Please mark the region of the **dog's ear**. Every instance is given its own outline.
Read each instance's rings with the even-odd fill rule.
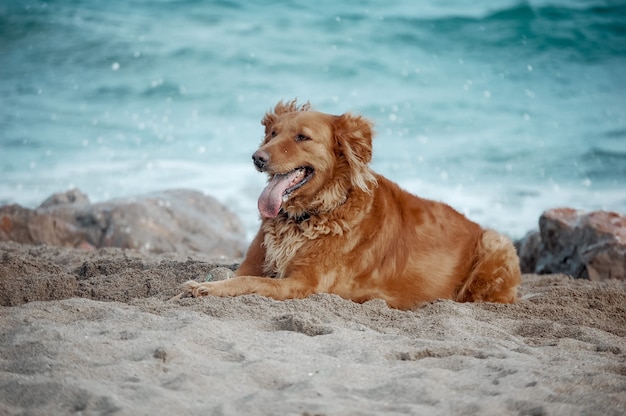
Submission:
[[[277,118],[277,117],[285,113],[301,111],[307,111],[311,109],[310,103],[308,101],[302,105],[298,105],[297,98],[287,102],[279,101],[272,111],[266,113],[261,122],[261,124],[265,126],[265,134],[267,137],[270,132],[271,128]]]
[[[364,167],[371,161],[372,155],[372,123],[366,119],[360,116],[354,116],[349,113],[336,117],[334,128],[336,141],[341,154],[346,158],[349,164],[358,167]]]
[[[376,180],[368,165],[372,158],[372,147],[373,125],[370,121],[360,116],[355,116],[349,113],[336,117],[334,124],[334,130],[336,143],[339,156],[345,158],[350,170],[350,175],[353,186],[358,187],[367,192],[371,192],[370,183],[375,183]]]

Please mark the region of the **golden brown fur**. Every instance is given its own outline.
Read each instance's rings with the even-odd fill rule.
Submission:
[[[514,302],[520,279],[519,261],[514,248],[508,239],[491,230],[485,230],[447,205],[417,197],[401,189],[394,183],[370,170],[368,166],[372,156],[372,126],[365,118],[348,114],[337,116],[312,111],[307,104],[300,106],[293,101],[279,104],[263,118],[265,138],[253,157],[258,168],[270,176],[268,187],[259,199],[259,208],[264,216],[261,226],[234,278],[215,282],[186,282],[184,295],[199,296],[209,295],[232,296],[255,293],[276,299],[303,298],[315,293],[333,293],[356,302],[377,298],[384,299],[392,308],[409,309],[422,302],[440,298],[462,301]],[[291,171],[295,182],[307,173],[306,182],[281,200],[276,199]]]

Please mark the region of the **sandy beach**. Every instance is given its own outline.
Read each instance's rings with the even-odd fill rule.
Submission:
[[[226,273],[235,263],[207,259],[145,254],[122,249],[83,250],[0,242],[0,415],[79,415],[275,415],[415,415],[624,415],[626,406],[626,283],[578,281],[564,275],[524,275],[518,304],[470,304],[436,301],[407,312],[390,309],[382,300],[356,304],[333,295],[315,295],[306,299],[281,302],[253,295],[235,298],[169,299],[178,293],[179,284],[189,279],[205,280]]]

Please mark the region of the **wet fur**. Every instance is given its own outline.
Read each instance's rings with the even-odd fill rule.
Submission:
[[[292,193],[276,218],[264,218],[259,230],[234,278],[215,282],[186,282],[183,295],[200,296],[234,296],[254,293],[280,300],[306,297],[315,293],[333,293],[356,302],[377,298],[383,299],[392,307],[403,309],[413,308],[422,302],[437,299],[450,299],[462,302],[478,301],[511,303],[515,301],[520,278],[519,260],[511,241],[493,231],[484,229],[445,204],[420,198],[401,189],[394,183],[372,171],[368,165],[372,157],[372,125],[362,117],[348,114],[337,116],[312,111],[307,103],[301,106],[292,101],[279,104],[262,119],[266,135],[260,148],[270,156],[267,174],[285,173],[302,166],[311,166],[316,170],[313,179]],[[304,141],[293,139],[300,134],[306,135]]]

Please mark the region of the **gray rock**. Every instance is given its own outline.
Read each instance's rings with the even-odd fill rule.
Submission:
[[[100,203],[91,204],[86,195],[78,190],[72,190],[49,197],[34,210],[15,205],[0,206],[0,241],[15,241],[21,243],[90,248],[111,247],[129,248],[151,253],[175,252],[185,254],[201,253],[207,256],[234,258],[242,257],[246,247],[244,230],[240,219],[215,199],[196,191],[186,190],[169,190],[133,197],[117,199]]]
[[[576,278],[584,278],[592,280],[618,279],[626,280],[626,216],[617,212],[597,211],[587,213],[569,208],[550,209],[543,213],[539,221],[539,231],[531,232],[517,244],[522,272],[546,274],[551,273],[565,273]]]

